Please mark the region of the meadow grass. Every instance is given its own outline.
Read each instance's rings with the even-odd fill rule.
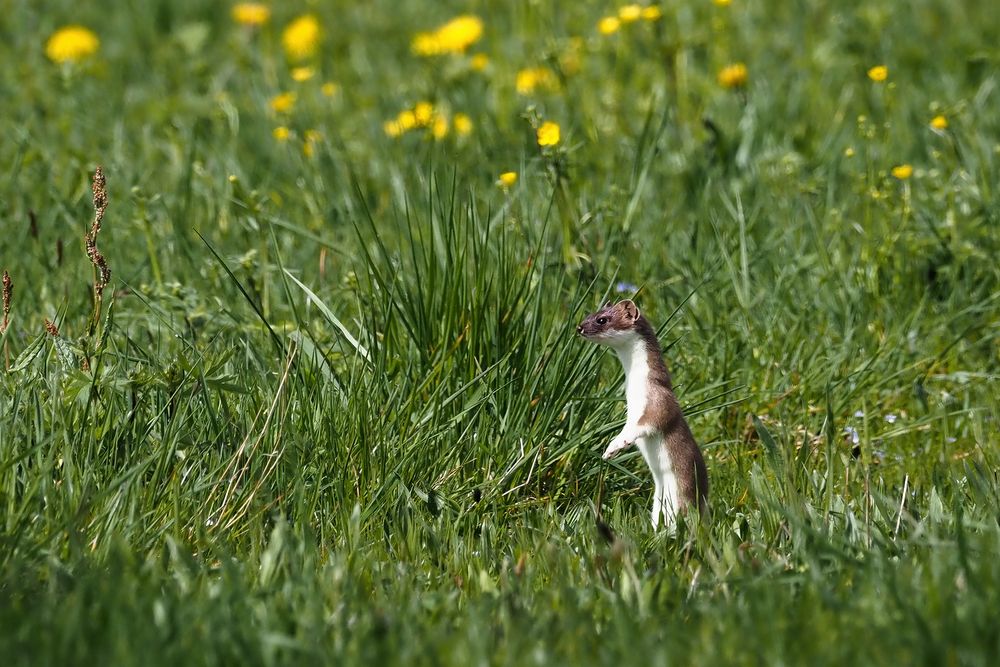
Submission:
[[[162,1],[117,6],[15,2],[0,15],[0,88],[5,98],[0,263],[12,279],[0,377],[0,651],[4,664],[605,664],[992,664],[1000,652],[1000,393],[999,24],[980,2],[925,0],[898,6],[855,2],[672,2],[604,36],[596,26],[620,7],[598,3],[277,3],[259,28],[237,24],[228,4]],[[606,299],[633,297],[660,332],[677,391],[710,470],[711,515],[683,519],[674,534],[652,531],[647,518],[653,484],[636,451],[605,464],[599,454],[625,418],[618,360],[574,336],[576,322]],[[482,18],[483,33],[460,53],[417,56],[412,40],[463,13]],[[84,25],[100,39],[94,54],[61,64],[46,55],[46,39],[69,22]],[[281,31],[306,13],[322,28],[312,56],[288,55]],[[110,202],[96,234],[91,179],[101,165]],[[540,148],[535,130],[546,120],[560,125],[559,143]],[[716,76],[735,62],[746,64],[746,82]],[[106,289],[94,255],[97,248],[112,270]]]

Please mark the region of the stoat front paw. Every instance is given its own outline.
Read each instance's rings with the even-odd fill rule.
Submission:
[[[613,457],[621,451],[627,448],[631,443],[624,438],[620,436],[611,441],[611,442],[607,447],[602,456],[605,461]]]

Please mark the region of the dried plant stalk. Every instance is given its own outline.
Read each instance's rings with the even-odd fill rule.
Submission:
[[[2,278],[2,301],[3,317],[0,323],[0,335],[2,335],[7,331],[9,324],[9,316],[13,295],[13,282],[7,270],[4,270]],[[8,371],[10,368],[10,359],[8,342],[5,338],[3,345],[3,352],[5,367]]]
[[[2,278],[2,302],[3,318],[0,324],[0,334],[3,334],[9,326],[9,315],[13,294],[13,283],[7,270],[4,270]]]
[[[95,211],[94,219],[90,230],[85,236],[86,253],[95,267],[96,272],[94,286],[94,326],[99,321],[104,290],[110,282],[111,276],[111,271],[105,258],[97,247],[98,236],[101,230],[101,225],[109,202],[106,187],[106,180],[101,167],[97,165],[92,182],[93,204]]]

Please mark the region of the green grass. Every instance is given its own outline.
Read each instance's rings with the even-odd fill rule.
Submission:
[[[1,158],[0,263],[15,283],[0,380],[0,650],[6,664],[612,664],[991,664],[1000,650],[1000,265],[999,25],[982,3],[924,0],[898,7],[857,3],[670,3],[657,23],[640,21],[602,38],[594,26],[618,5],[546,3],[276,3],[270,23],[255,34],[232,24],[228,4],[162,1],[118,6],[16,2],[0,15]],[[634,295],[660,331],[681,401],[705,453],[712,485],[710,520],[682,522],[674,536],[652,531],[647,520],[652,483],[637,452],[603,465],[599,454],[625,418],[620,369],[616,359],[574,336],[575,323],[604,299]],[[415,57],[411,37],[465,11],[482,16],[487,70],[472,71],[465,56]],[[100,163],[111,199],[98,244],[114,274],[94,326],[93,271],[81,241],[93,218],[89,178]],[[423,129],[390,139],[382,124],[423,99],[472,119],[472,133],[433,141]],[[311,10],[325,28],[313,79],[295,83],[281,48],[281,26]],[[82,64],[60,66],[45,59],[45,39],[70,21],[97,32],[101,50]],[[519,68],[551,67],[558,85],[520,96],[513,87]],[[739,60],[749,67],[745,90],[725,90],[715,79],[720,67]],[[532,126],[545,118],[562,126],[560,146],[540,151]],[[293,110],[276,116],[268,101],[289,89],[298,92]],[[871,82],[865,72],[878,63],[890,68],[887,82]],[[495,185],[500,172],[520,175],[508,192]],[[915,169],[905,182],[890,172],[904,162]],[[928,123],[940,113],[949,127],[935,133]]]

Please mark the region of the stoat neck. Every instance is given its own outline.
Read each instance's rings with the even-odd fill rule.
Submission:
[[[614,348],[624,369],[625,375],[625,389],[627,405],[627,424],[637,424],[645,411],[647,398],[649,369],[648,354],[645,343],[641,337],[636,336],[634,339]]]

